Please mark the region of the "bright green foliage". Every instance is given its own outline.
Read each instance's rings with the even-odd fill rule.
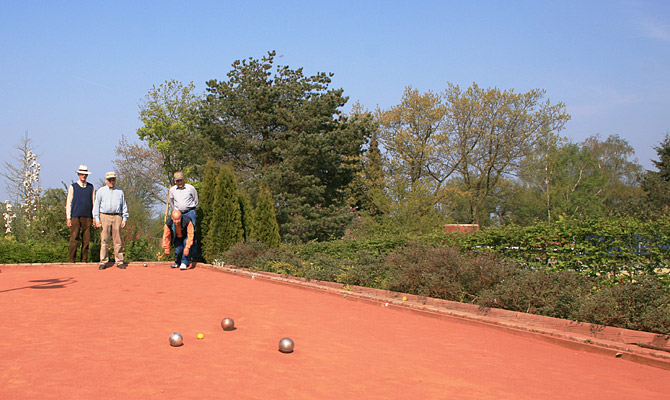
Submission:
[[[31,225],[27,233],[27,237],[34,238],[40,237],[43,241],[57,241],[62,240],[69,241],[69,237],[70,231],[65,222],[65,208],[67,193],[64,189],[52,189],[45,190],[40,200],[40,206],[36,218]]]
[[[615,135],[603,140],[594,136],[579,144],[563,141],[555,137],[544,140],[536,146],[536,151],[522,160],[516,179],[507,181],[498,197],[496,212],[503,222],[527,225],[539,221],[551,222],[560,217],[579,218],[592,218],[610,215],[634,215],[638,213],[641,191],[636,182],[640,167],[635,161],[630,161],[634,151],[627,142]]]
[[[240,210],[237,192],[237,183],[232,167],[228,165],[221,166],[217,177],[211,212],[211,218],[208,220],[203,253],[206,260],[210,263],[217,258],[234,244],[243,239],[243,230]]]
[[[64,240],[54,241],[46,241],[38,239],[23,240],[19,240],[14,237],[5,236],[7,237],[0,237],[0,264],[25,263],[53,263],[62,262],[64,263],[68,261],[68,242]]]
[[[560,131],[570,118],[563,103],[552,104],[548,101],[543,101],[545,91],[537,89],[524,93],[516,93],[512,90],[502,91],[496,88],[483,89],[474,84],[465,91],[450,83],[444,94],[447,117],[444,129],[448,134],[451,151],[442,155],[443,168],[447,166],[455,168],[455,172],[459,177],[457,188],[461,190],[467,200],[468,220],[458,222],[470,222],[483,224],[491,211],[490,200],[495,194],[502,180],[509,174],[515,172],[517,163],[533,151],[534,145],[540,140]]]
[[[424,187],[429,187],[436,192],[454,170],[454,165],[450,165],[444,162],[444,155],[451,150],[446,131],[441,130],[445,120],[445,109],[441,101],[441,96],[430,91],[421,95],[418,90],[408,87],[404,93],[400,104],[385,111],[377,110],[377,116],[380,127],[380,135],[389,158],[390,168],[395,179],[401,178],[407,181],[408,190],[413,191],[416,185],[422,182]]]
[[[571,270],[610,281],[635,279],[636,275],[658,275],[670,280],[670,275],[666,268],[670,263],[670,217],[663,216],[650,220],[642,220],[630,217],[609,218],[596,218],[580,220],[572,219],[560,219],[552,223],[539,223],[529,227],[507,226],[496,228],[490,228],[468,235],[446,235],[447,243],[460,246],[468,250],[486,250],[501,253],[532,268],[559,270]]]
[[[495,210],[495,200],[505,179],[515,172],[519,162],[532,153],[537,142],[560,131],[569,119],[562,102],[554,105],[544,99],[545,91],[533,90],[526,93],[516,93],[495,88],[483,89],[474,84],[466,90],[450,84],[443,94],[429,92],[422,94],[411,88],[407,88],[399,105],[377,113],[382,141],[387,159],[388,181],[385,188],[392,202],[390,217],[398,220],[400,226],[409,221],[416,221],[424,217],[428,221],[451,218],[458,222],[487,223],[491,212]],[[415,225],[426,226],[422,221]]]
[[[256,207],[254,211],[252,238],[264,244],[268,247],[278,247],[280,243],[280,237],[279,228],[274,209],[274,204],[269,189],[266,187],[261,187],[259,191]]]
[[[203,159],[203,153],[207,148],[206,143],[195,128],[194,115],[200,100],[194,93],[195,86],[192,82],[187,85],[173,79],[152,88],[146,96],[144,102],[140,104],[140,116],[143,126],[137,130],[139,138],[146,141],[163,156],[162,165],[164,187],[170,187],[172,180],[172,174],[176,171],[184,171],[188,174],[188,170]]]
[[[381,217],[389,212],[389,200],[385,193],[385,176],[383,158],[381,154],[377,133],[373,132],[369,142],[368,148],[362,160],[362,170],[359,178],[356,182],[360,188],[361,193],[357,195],[357,201],[352,201],[352,204],[356,204],[370,215],[374,217]]]
[[[284,240],[300,241],[340,234],[342,229],[327,233],[311,229],[312,222],[324,229],[340,228],[335,224],[319,224],[321,219],[329,219],[345,204],[346,196],[345,188],[352,180],[358,167],[357,158],[361,152],[368,126],[351,120],[342,114],[341,109],[347,101],[341,89],[329,89],[331,75],[321,73],[305,77],[303,70],[274,65],[275,52],[270,52],[260,60],[251,58],[234,63],[226,81],[211,80],[207,82],[207,94],[201,108],[202,133],[212,144],[212,152],[219,159],[232,164],[244,187],[255,188],[260,183],[268,186],[277,204],[277,216]],[[319,207],[322,213],[300,214],[301,209]],[[310,224],[309,229],[302,225],[305,217]]]

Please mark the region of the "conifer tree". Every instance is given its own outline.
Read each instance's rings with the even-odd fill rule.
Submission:
[[[280,243],[279,227],[277,221],[272,198],[268,187],[265,186],[260,188],[256,208],[254,214],[254,227],[252,233],[253,238],[265,244],[269,247],[278,247]]]
[[[208,221],[211,214],[212,206],[216,185],[218,171],[214,160],[210,159],[205,166],[201,186],[198,192],[199,202],[197,213],[196,237],[201,249],[204,249],[204,245],[206,241],[206,236],[208,229]]]
[[[243,235],[243,240],[247,240],[251,237],[251,233],[253,229],[253,210],[249,196],[246,192],[242,190],[238,190],[238,200],[240,208],[242,225]]]
[[[243,234],[240,208],[238,199],[236,179],[231,165],[222,165],[217,178],[210,217],[207,222],[207,231],[205,236],[204,253],[206,259],[211,262],[222,253],[226,251],[234,244],[242,240]]]

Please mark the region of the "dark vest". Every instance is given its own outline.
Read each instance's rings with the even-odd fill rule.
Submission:
[[[79,217],[85,217],[92,218],[93,203],[92,199],[94,188],[92,184],[88,183],[84,189],[76,182],[72,184],[73,190],[73,194],[71,214],[72,218]]]
[[[181,237],[185,240],[188,236],[187,231],[187,227],[191,220],[186,214],[182,214],[182,218],[180,226],[181,228]],[[174,242],[178,237],[176,231],[176,227],[170,217],[166,222],[166,224],[170,229],[172,233],[172,241]]]

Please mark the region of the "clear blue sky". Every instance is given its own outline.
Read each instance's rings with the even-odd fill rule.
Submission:
[[[650,169],[656,146],[670,128],[670,1],[578,0],[545,1],[517,0],[495,1],[253,1],[0,1],[0,133],[3,144],[0,160],[2,168],[27,130],[40,156],[42,188],[59,187],[76,179],[75,170],[81,162],[94,171],[91,180],[96,184],[112,166],[115,147],[123,135],[137,141],[139,103],[153,86],[173,78],[186,83],[193,81],[200,93],[209,79],[225,80],[231,64],[237,59],[262,57],[269,50],[277,50],[279,64],[305,68],[305,73],[334,72],[333,88],[343,88],[351,103],[358,101],[369,109],[386,108],[399,103],[404,88],[410,85],[422,91],[443,91],[448,81],[466,88],[475,82],[482,87],[495,87],[523,92],[536,88],[545,89],[552,103],[564,102],[573,118],[562,133],[576,143],[589,136],[617,134],[634,146],[639,163]],[[0,201],[8,198],[1,183]]]

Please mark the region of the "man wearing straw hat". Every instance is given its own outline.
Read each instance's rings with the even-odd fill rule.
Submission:
[[[77,171],[79,180],[71,184],[68,188],[66,207],[66,222],[70,232],[68,259],[70,263],[74,263],[76,259],[76,255],[80,233],[82,243],[80,256],[81,262],[87,263],[89,249],[90,237],[90,230],[92,222],[92,210],[95,197],[95,193],[93,185],[87,182],[87,178],[90,173],[87,166],[82,164]]]

